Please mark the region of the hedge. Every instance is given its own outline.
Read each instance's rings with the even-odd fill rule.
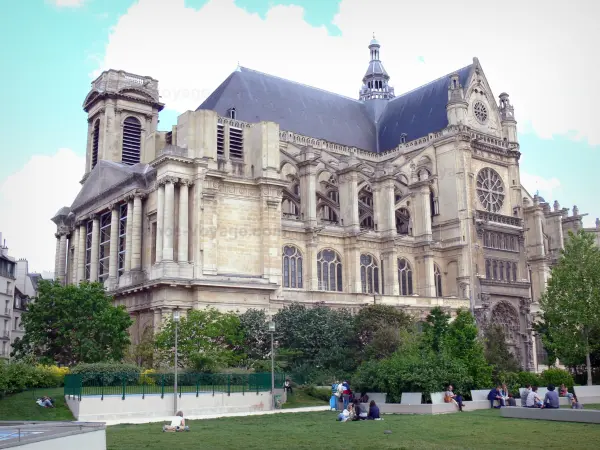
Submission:
[[[64,376],[69,373],[68,368],[61,368],[54,366],[33,365],[24,363],[0,363],[0,395],[6,395],[21,392],[28,389],[60,387],[64,385]]]
[[[82,384],[89,386],[110,386],[114,384],[121,384],[124,376],[127,385],[135,385],[139,383],[141,374],[141,368],[132,364],[128,364],[105,362],[107,363],[83,363],[76,366],[71,370],[71,374],[80,374],[82,377]]]

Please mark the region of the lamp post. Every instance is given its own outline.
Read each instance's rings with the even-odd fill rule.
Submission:
[[[274,389],[275,385],[274,368],[274,342],[275,322],[270,320],[269,325],[269,330],[271,337],[271,389],[272,397],[273,409],[275,409],[275,398]]]
[[[175,325],[175,346],[174,353],[175,351],[174,360],[174,415],[176,415],[178,410],[177,398],[178,382],[178,324],[180,319],[179,310],[175,309],[173,313],[173,321]]]

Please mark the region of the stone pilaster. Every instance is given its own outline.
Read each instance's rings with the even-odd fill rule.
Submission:
[[[374,198],[374,218],[378,230],[382,236],[396,236],[395,211],[395,187],[394,178],[391,176],[386,176],[377,180],[374,184],[373,190]]]
[[[132,254],[132,241],[133,227],[134,205],[133,197],[129,196],[127,200],[128,201],[127,206],[126,236],[126,247],[124,267],[124,272],[128,272],[131,270]]]
[[[192,230],[192,257],[194,265],[193,270],[193,277],[198,278],[202,276],[203,272],[203,245],[205,228],[204,225],[203,197],[204,177],[204,169],[198,166],[194,181],[192,203],[192,221],[193,225]]]
[[[60,240],[59,247],[58,274],[57,278],[63,285],[66,284],[66,260],[67,254],[66,256],[67,250],[67,232],[63,230],[60,233],[59,242]]]
[[[393,241],[391,241],[389,248],[382,251],[381,259],[382,267],[382,284],[384,288],[384,294],[388,296],[395,296],[400,295],[398,277],[398,261],[397,263],[398,254]]]
[[[174,204],[174,186],[176,179],[172,177],[167,177],[164,179],[165,183],[165,198],[164,219],[163,242],[163,259],[166,261],[173,261],[174,257],[174,247],[173,243],[174,229],[174,217],[175,213]]]
[[[86,223],[82,222],[79,226],[79,240],[78,251],[77,270],[76,283],[78,284],[85,279],[85,268],[86,260],[85,262],[86,254],[86,240],[87,230]]]
[[[352,232],[358,232],[360,229],[358,201],[358,173],[354,167],[350,167],[340,172],[338,176],[338,180],[340,205],[340,225],[343,225],[346,230]]]
[[[281,208],[282,186],[270,184],[263,184],[261,187],[261,234],[263,269],[263,278],[267,279],[272,283],[281,284],[281,272],[282,268],[281,257]]]
[[[77,284],[77,272],[78,268],[79,248],[79,241],[80,243],[79,235],[80,231],[76,225],[71,235],[73,243],[73,257],[69,264],[70,266],[70,284]]]
[[[155,334],[160,332],[162,327],[162,312],[160,308],[155,308],[153,312],[153,322],[154,332]]]
[[[318,289],[317,264],[316,260],[317,256],[318,248],[317,236],[315,232],[311,240],[306,245],[306,257],[303,261],[304,267],[305,288],[311,291],[317,291]]]
[[[160,263],[163,258],[164,216],[164,211],[165,189],[162,179],[158,186],[157,191],[157,210],[156,233],[156,241],[155,245],[156,259],[155,263]]]
[[[56,232],[58,233],[55,233],[56,242],[55,249],[55,260],[54,275],[55,279],[58,279],[59,275],[60,249],[60,233]]]
[[[431,211],[430,196],[429,179],[411,184],[411,189],[415,196],[415,202],[413,222],[413,234],[416,240],[423,241],[432,241]]]
[[[92,216],[92,244],[90,262],[90,282],[97,282],[98,280],[99,249],[99,218],[96,214]]]
[[[180,183],[179,192],[179,206],[178,229],[178,261],[187,263],[189,258],[189,232],[188,228],[189,218],[189,189],[192,184],[190,181],[185,180]]]
[[[203,210],[201,216],[203,229],[202,240],[203,245],[202,258],[202,271],[204,275],[217,275],[217,253],[218,249],[217,242],[218,216],[217,193],[220,186],[219,182],[215,180],[205,181],[202,200]],[[197,211],[197,215],[201,214]]]
[[[436,297],[437,295],[435,287],[434,270],[434,262],[433,255],[427,255],[427,254],[423,256],[423,260],[424,280],[425,282],[423,291],[423,295],[427,297]]]
[[[109,267],[108,288],[111,289],[115,287],[117,282],[118,267],[119,237],[119,209],[118,205],[110,205],[111,213],[110,245],[109,263]]]
[[[142,201],[143,195],[137,192],[134,196],[133,218],[132,231],[132,244],[131,267],[132,272],[141,270],[141,251],[142,229]]]
[[[355,241],[350,244],[347,249],[347,257],[344,262],[348,269],[345,275],[347,278],[343,284],[348,287],[348,291],[351,293],[362,293],[362,287],[360,269],[360,264],[361,246],[359,242]]]

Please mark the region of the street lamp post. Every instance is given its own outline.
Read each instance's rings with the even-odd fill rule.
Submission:
[[[179,311],[177,308],[173,313],[173,321],[175,325],[175,346],[174,353],[175,351],[174,360],[174,415],[176,415],[178,410],[177,396],[178,386],[178,325],[180,318]]]
[[[275,409],[275,397],[274,390],[275,386],[274,367],[274,342],[275,322],[270,320],[269,325],[269,331],[271,335],[271,391],[272,395],[273,409]]]

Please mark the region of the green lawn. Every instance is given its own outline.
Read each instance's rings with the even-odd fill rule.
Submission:
[[[483,410],[479,411],[433,416],[399,415],[385,415],[383,421],[366,421],[342,423],[335,422],[336,412],[299,413],[227,418],[188,422],[192,431],[185,433],[162,433],[160,424],[132,425],[121,425],[107,428],[108,450],[145,449],[163,449],[167,448],[190,449],[205,448],[218,450],[287,449],[465,449],[489,449],[508,448],[513,449],[554,448],[597,449],[600,441],[600,425],[507,419],[500,417],[500,410]],[[383,434],[388,429],[392,434]]]
[[[64,392],[63,388],[52,388],[54,389],[32,390],[23,392],[0,399],[0,420],[5,421],[70,421],[74,420],[72,413],[66,405],[64,399]],[[38,406],[35,402],[37,398],[44,395],[50,396],[55,402],[55,408],[45,408]]]
[[[282,409],[296,408],[318,406],[327,406],[329,402],[326,402],[320,399],[307,395],[305,391],[299,388],[293,390],[293,394],[287,396],[287,401],[282,407]]]

